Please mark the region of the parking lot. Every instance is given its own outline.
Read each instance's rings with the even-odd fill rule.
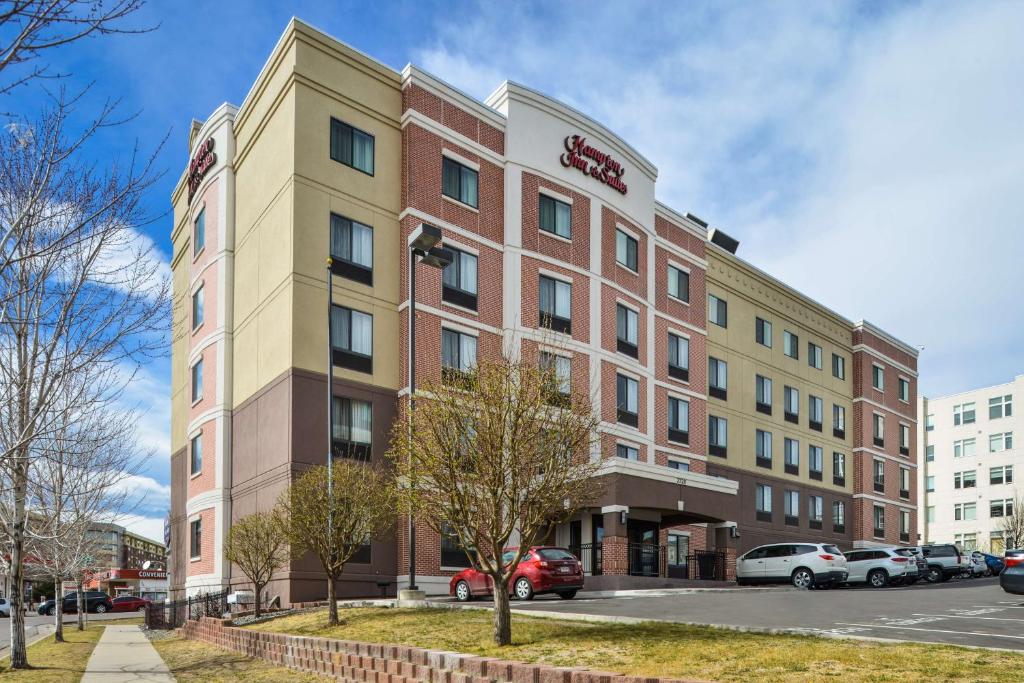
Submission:
[[[585,592],[569,602],[553,596],[538,597],[531,602],[512,602],[515,610],[572,613],[764,629],[776,629],[813,635],[866,637],[1024,650],[1024,597],[1004,593],[995,578],[950,581],[936,585],[920,584],[909,587],[877,589],[864,587],[824,590],[799,590],[788,587],[726,590],[710,592],[674,593],[670,592],[589,599]]]

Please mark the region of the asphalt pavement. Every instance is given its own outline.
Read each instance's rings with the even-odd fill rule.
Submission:
[[[682,593],[666,591],[652,594],[592,598],[582,591],[574,600],[562,600],[555,596],[541,596],[530,602],[513,601],[512,608],[528,613],[572,614],[701,624],[758,630],[775,630],[813,635],[862,637],[1024,650],[1024,597],[1004,593],[995,577],[879,589],[860,587],[819,590],[802,590],[786,587],[770,590],[761,589]]]

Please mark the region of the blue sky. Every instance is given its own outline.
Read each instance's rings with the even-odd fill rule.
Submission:
[[[225,100],[239,105],[290,17],[295,15],[398,69],[410,61],[482,99],[505,78],[545,91],[592,115],[620,134],[659,168],[658,198],[681,211],[691,211],[740,239],[739,255],[852,319],[866,318],[913,345],[925,347],[920,362],[922,392],[934,396],[1007,380],[1023,372],[1024,310],[1018,299],[1024,288],[1021,181],[1024,176],[1024,94],[1019,73],[1024,62],[1024,3],[542,3],[400,2],[396,3],[226,2],[153,2],[136,17],[136,25],[161,24],[154,33],[94,39],[50,58],[54,67],[71,73],[70,86],[95,82],[82,111],[108,98],[121,98],[123,111],[139,113],[129,124],[106,133],[89,151],[99,159],[127,154],[138,139],[146,150],[170,134],[159,160],[167,173],[148,198],[155,222],[142,228],[169,257],[169,195],[187,160],[187,130],[192,118],[202,119]],[[150,494],[130,526],[158,537],[169,483],[167,362],[151,365],[129,397],[147,410],[139,424],[142,442],[156,450],[137,486]],[[21,89],[1,109],[31,112],[40,99]]]

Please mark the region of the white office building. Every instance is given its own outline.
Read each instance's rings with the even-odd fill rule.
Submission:
[[[1013,503],[1024,491],[1024,452],[1019,441],[1024,435],[1024,419],[1021,414],[1024,397],[1024,375],[1019,375],[1011,382],[937,398],[920,397],[918,405],[918,439],[924,454],[919,472],[919,530],[921,542],[956,542],[966,549],[976,549],[1000,553],[1004,550],[1002,527],[1006,517],[1013,513]]]

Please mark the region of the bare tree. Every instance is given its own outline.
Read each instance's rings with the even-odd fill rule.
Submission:
[[[27,667],[21,594],[30,480],[33,465],[66,421],[68,405],[81,412],[114,410],[141,363],[166,350],[169,313],[169,279],[166,266],[136,227],[150,222],[140,200],[156,179],[151,158],[140,162],[136,151],[123,165],[113,160],[106,171],[79,161],[64,131],[71,112],[66,101],[57,100],[53,108],[21,129],[0,131],[0,212],[0,236],[6,229],[7,215],[20,215],[16,237],[3,245],[4,261],[0,274],[0,469],[9,491],[0,492],[10,498],[10,515],[3,522],[9,545],[12,583],[11,668]]]
[[[287,543],[288,521],[281,507],[277,506],[271,511],[253,513],[234,522],[225,538],[224,553],[227,560],[236,564],[254,586],[255,614],[258,618],[262,613],[262,594],[274,573],[287,564],[290,558],[290,550]]]
[[[466,551],[472,566],[489,577],[494,587],[494,642],[502,646],[511,643],[509,580],[529,547],[541,541],[553,524],[563,521],[594,500],[600,491],[597,423],[590,397],[571,390],[566,394],[558,391],[558,381],[550,367],[507,359],[483,362],[468,373],[447,372],[440,382],[427,383],[413,413],[411,427],[396,422],[390,455],[404,482],[415,481],[417,486],[404,489],[416,515],[438,533],[453,535]],[[503,559],[503,551],[515,542],[517,549]]]
[[[333,463],[332,496],[328,492],[328,470],[326,466],[316,466],[303,473],[281,497],[280,504],[289,521],[289,540],[296,557],[307,551],[316,554],[327,577],[327,592],[329,623],[334,626],[339,622],[335,588],[346,564],[358,550],[393,527],[396,518],[397,488],[390,472],[346,460],[338,460]]]
[[[1004,517],[999,528],[1002,530],[1005,549],[1015,549],[1024,547],[1024,495],[1019,494],[1015,493],[1012,503],[1012,512]]]
[[[49,67],[40,61],[47,53],[92,36],[120,33],[142,33],[153,29],[135,29],[125,26],[125,20],[145,5],[142,0],[110,0],[106,2],[93,0],[3,0],[0,4],[0,94],[6,94],[18,86],[40,78],[56,78],[62,75],[49,72]],[[17,67],[24,67],[24,72],[9,76]]]

